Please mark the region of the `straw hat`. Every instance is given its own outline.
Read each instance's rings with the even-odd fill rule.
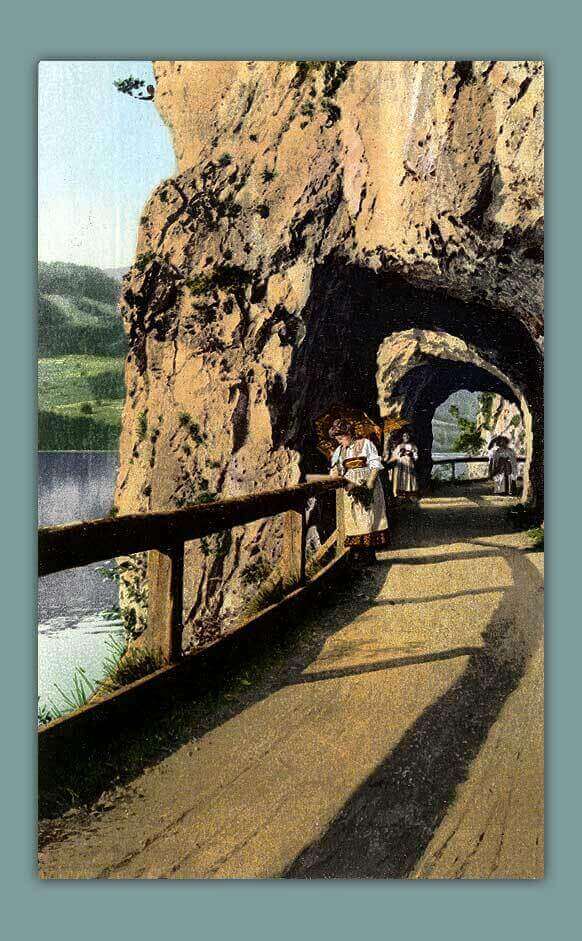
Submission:
[[[363,410],[344,405],[333,404],[326,413],[315,420],[315,426],[317,437],[317,445],[320,451],[329,459],[338,444],[332,438],[331,427],[337,420],[352,426],[354,438],[367,438],[373,441],[376,446],[380,449],[382,437],[382,428],[367,415]]]

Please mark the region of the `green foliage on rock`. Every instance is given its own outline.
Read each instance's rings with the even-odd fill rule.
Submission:
[[[187,289],[194,295],[198,295],[203,294],[210,290],[212,286],[212,279],[207,275],[203,274],[199,274],[187,279],[186,279],[184,283]]]
[[[141,442],[146,439],[148,427],[147,411],[143,411],[139,413],[137,420],[137,432],[138,440]]]
[[[453,443],[453,450],[460,453],[471,454],[479,454],[483,447],[483,439],[481,431],[478,427],[476,421],[461,416],[458,406],[452,405],[450,408],[450,413],[456,420],[459,432]]]
[[[349,71],[355,63],[355,61],[331,61],[324,64],[324,95],[330,99],[334,96],[343,82],[348,78]]]
[[[163,664],[162,651],[133,647],[128,649],[125,642],[111,637],[107,644],[110,653],[104,663],[105,676],[100,685],[103,691],[107,693],[120,689],[160,669]]]
[[[139,255],[136,260],[134,266],[139,273],[143,273],[149,264],[156,259],[155,253],[149,251]]]
[[[544,550],[544,538],[545,532],[543,526],[537,526],[527,531],[527,535],[531,540],[535,549]]]
[[[328,124],[335,123],[339,119],[341,115],[341,111],[339,107],[332,101],[328,98],[323,98],[321,104],[322,108],[326,113],[328,117]]]
[[[494,398],[494,394],[486,392],[481,394],[480,399],[480,407],[482,423],[482,427],[486,430],[491,430],[491,426]]]
[[[260,558],[249,563],[241,572],[241,580],[248,585],[259,585],[267,580],[271,573],[272,569],[264,559]]]
[[[294,82],[296,85],[300,85],[308,79],[311,78],[326,65],[325,61],[296,61],[296,72]]]
[[[250,282],[251,278],[250,274],[241,267],[228,265],[218,265],[211,272],[197,274],[185,280],[183,285],[194,295],[199,295],[207,293],[214,289],[233,290],[242,288]],[[264,211],[264,207],[258,206],[257,210],[261,215]]]
[[[318,85],[321,96],[320,108],[327,116],[327,125],[331,127],[341,116],[341,110],[334,100],[336,94],[341,86],[348,76],[350,68],[354,65],[355,61],[297,61],[295,76],[293,82],[294,86],[298,88],[305,84],[309,89],[309,93],[312,98],[318,98]],[[300,108],[300,114],[311,118],[317,110],[314,101],[304,101]],[[321,82],[316,82],[317,75],[321,75]]]

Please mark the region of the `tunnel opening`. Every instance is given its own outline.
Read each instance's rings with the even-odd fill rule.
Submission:
[[[476,301],[472,304],[438,291],[411,284],[399,276],[329,261],[314,270],[309,298],[300,318],[304,340],[294,348],[284,396],[279,397],[273,416],[273,445],[298,450],[302,473],[324,470],[326,462],[317,445],[313,422],[334,403],[362,409],[380,423],[394,416],[410,418],[422,452],[422,474],[429,477],[433,439],[432,422],[435,411],[453,392],[464,389],[496,396],[518,407],[523,417],[527,462],[523,499],[539,505],[543,497],[543,354],[519,317]]]
[[[519,404],[491,391],[479,392],[460,389],[449,396],[446,401],[436,408],[432,422],[432,459],[433,463],[431,479],[435,481],[453,480],[458,481],[482,480],[488,476],[488,467],[482,463],[461,463],[454,466],[438,463],[449,457],[486,458],[493,440],[500,434],[505,436],[518,457],[524,456],[525,429]],[[521,492],[523,481],[523,465],[519,462],[518,486]]]
[[[432,421],[433,446],[432,450],[433,458],[449,454],[469,453],[466,446],[469,442],[459,440],[465,427],[464,423],[470,423],[471,427],[476,427],[478,423],[478,417],[481,410],[481,393],[473,392],[466,389],[461,389],[452,393],[447,400],[436,408]]]
[[[449,398],[463,390],[468,395],[486,395],[510,403],[518,414],[528,407],[521,400],[518,390],[510,385],[498,370],[492,371],[475,351],[454,337],[430,332],[407,331],[387,338],[380,350],[379,388],[381,397],[381,404],[389,415],[401,415],[410,420],[419,450],[419,473],[422,489],[427,491],[432,477],[434,444],[434,420],[438,409],[443,407]],[[488,435],[484,420],[478,427],[475,420],[474,434],[464,433],[467,440],[462,449],[476,455],[485,455],[492,432]],[[398,364],[404,357],[407,367]],[[462,421],[457,427],[460,437]]]

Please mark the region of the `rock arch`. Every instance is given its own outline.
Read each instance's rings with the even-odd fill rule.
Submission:
[[[299,471],[310,468],[317,460],[314,446],[313,419],[335,401],[366,408],[377,419],[403,413],[415,418],[426,454],[430,454],[432,435],[430,425],[435,408],[458,388],[493,392],[519,405],[525,425],[528,465],[523,499],[541,505],[543,498],[543,359],[541,351],[519,319],[503,311],[461,301],[441,291],[423,289],[399,277],[333,261],[317,267],[312,276],[310,293],[302,309],[301,342],[295,346],[289,361],[284,390],[271,407],[274,446],[294,450]]]
[[[421,475],[427,480],[430,476],[432,443],[432,420],[436,408],[458,389],[473,391],[492,392],[518,405],[525,427],[526,464],[524,478],[524,499],[531,501],[536,497],[535,482],[530,472],[534,442],[534,429],[535,421],[523,390],[497,367],[489,362],[471,345],[443,331],[412,329],[393,333],[385,339],[379,348],[377,378],[380,415],[386,418],[408,417],[414,426],[420,450]]]

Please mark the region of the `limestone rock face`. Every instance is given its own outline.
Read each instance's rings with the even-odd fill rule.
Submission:
[[[507,436],[511,446],[519,456],[524,454],[527,441],[523,418],[519,408],[514,402],[509,402],[499,395],[493,393],[481,408],[477,417],[477,424],[481,428],[487,443],[499,435]]]
[[[525,428],[529,423],[524,421],[522,411],[517,403],[508,401],[498,394],[491,393],[483,400],[476,418],[477,426],[481,432],[483,443],[480,453],[483,457],[488,455],[488,445],[497,435],[505,435],[518,456],[525,455],[530,440]],[[468,464],[465,473],[467,477],[477,479],[484,477],[484,466],[472,464]],[[523,471],[524,466],[520,462],[518,466],[520,475]],[[528,467],[526,462],[525,469],[527,474]]]
[[[116,503],[120,512],[170,508],[205,499],[296,483],[305,469],[319,469],[313,442],[313,420],[332,403],[345,401],[377,412],[376,363],[379,347],[391,333],[412,328],[442,330],[468,344],[513,387],[518,387],[539,424],[542,416],[543,274],[543,70],[540,62],[173,62],[155,62],[156,104],[173,137],[179,172],[156,189],[143,212],[135,262],[124,282],[122,308],[130,343]],[[255,594],[258,574],[276,564],[282,523],[275,519],[187,547],[186,610],[191,628],[188,643],[213,634]]]

